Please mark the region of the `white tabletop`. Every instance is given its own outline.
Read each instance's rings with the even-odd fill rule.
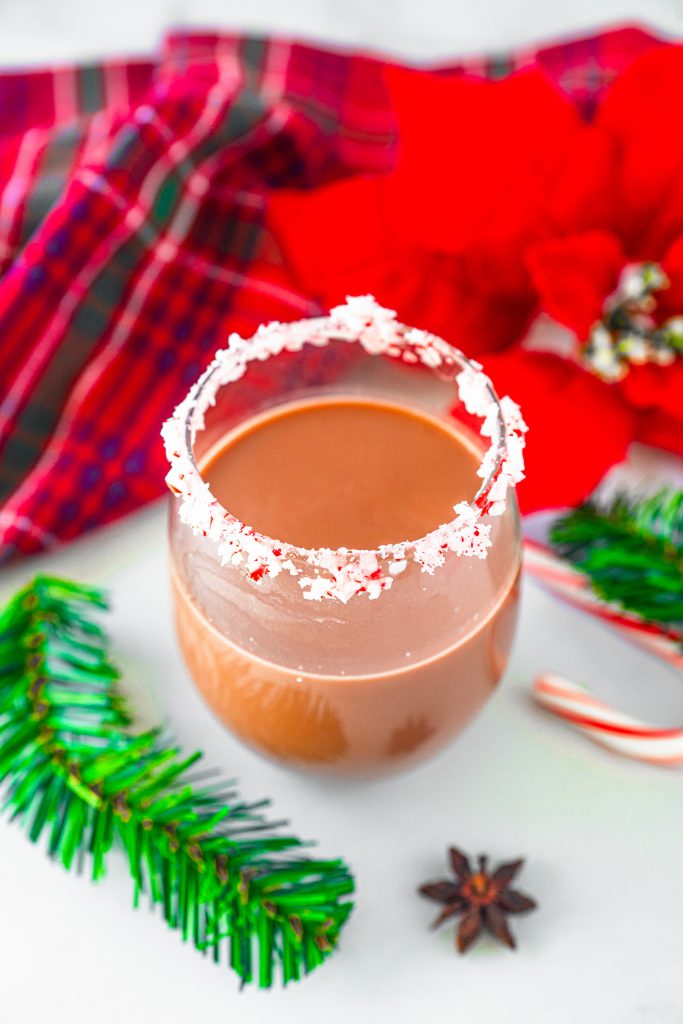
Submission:
[[[148,910],[131,910],[129,877],[122,859],[112,859],[108,879],[99,885],[65,872],[29,843],[19,827],[0,821],[0,1024],[33,1024],[45,1017],[55,1024],[104,1024],[201,1021],[366,1023],[377,1018],[396,1024],[458,1020],[472,1024],[671,1024],[683,1021],[683,927],[683,823],[680,774],[629,762],[601,750],[531,705],[528,684],[538,670],[555,669],[592,686],[630,711],[664,723],[683,724],[683,696],[679,678],[578,612],[572,611],[527,582],[517,643],[504,683],[482,715],[450,749],[408,775],[369,783],[343,783],[292,774],[259,759],[225,732],[202,705],[179,659],[170,624],[163,507],[157,506],[52,555],[6,570],[0,576],[1,600],[37,569],[108,586],[115,606],[108,625],[135,704],[146,721],[166,719],[187,748],[203,748],[210,763],[239,778],[245,797],[272,796],[276,817],[287,816],[298,834],[319,839],[321,853],[345,856],[358,876],[357,905],[336,955],[310,978],[288,990],[239,992],[235,975],[204,960]],[[418,4],[324,0],[253,0],[246,5],[217,0],[14,0],[0,6],[0,63],[19,63],[149,50],[167,24],[189,22],[270,29],[351,43],[376,44],[418,58],[509,46],[557,33],[639,16],[680,34],[683,16],[680,0],[645,0],[627,5],[613,0],[575,0],[568,6],[533,0],[484,4],[423,0]],[[443,875],[448,843],[505,859],[525,853],[529,859],[519,883],[540,901],[539,912],[513,921],[521,945],[517,954],[485,942],[461,959],[453,951],[452,928],[428,932],[435,907],[414,895],[419,882]]]
[[[663,722],[683,723],[681,680],[598,625],[526,583],[518,638],[509,671],[495,698],[466,733],[445,752],[410,774],[374,782],[344,783],[290,773],[251,754],[220,727],[199,699],[180,661],[171,629],[165,545],[165,508],[156,506],[48,557],[5,571],[0,578],[1,599],[37,568],[107,586],[115,606],[108,620],[116,655],[137,709],[147,722],[167,718],[184,746],[205,750],[209,763],[240,779],[247,798],[273,797],[276,817],[287,816],[299,835],[319,839],[321,853],[347,857],[358,879],[357,907],[344,933],[340,950],[310,978],[285,992],[240,992],[234,975],[202,959],[148,910],[132,911],[126,865],[114,859],[107,880],[98,885],[66,873],[29,842],[19,827],[0,821],[0,961],[4,965],[0,1013],[2,1024],[35,1024],[43,1015],[68,1024],[238,1019],[241,1024],[263,1021],[266,1008],[279,1021],[369,1022],[377,1014],[394,1022],[439,1021],[451,1014],[466,1022],[572,1024],[578,1020],[611,1024],[683,1022],[681,906],[683,902],[681,780],[677,772],[631,763],[603,751],[531,705],[528,684],[536,671],[552,668],[591,684],[625,708]],[[521,948],[514,954],[485,942],[462,959],[454,955],[451,928],[434,934],[426,930],[435,908],[414,894],[418,883],[443,874],[448,843],[507,859],[524,853],[530,858],[519,883],[540,900],[540,911],[514,921]]]
[[[0,65],[97,58],[103,54],[148,54],[156,47],[165,28],[186,25],[274,33],[394,53],[410,60],[443,59],[469,53],[500,51],[569,34],[590,33],[600,26],[638,22],[670,35],[680,35],[683,28],[683,8],[679,0],[573,0],[569,3],[554,3],[543,0],[489,0],[479,4],[466,0],[265,0],[135,0],[3,0],[0,4]]]

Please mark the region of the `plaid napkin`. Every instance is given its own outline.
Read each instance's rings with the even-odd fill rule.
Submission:
[[[261,321],[314,315],[320,310],[293,286],[281,254],[263,224],[268,191],[281,186],[309,187],[344,175],[389,169],[396,155],[395,125],[379,59],[327,51],[284,40],[176,33],[168,38],[157,61],[109,61],[98,64],[0,75],[0,501],[0,558],[35,552],[121,516],[161,494],[166,468],[159,427],[233,329],[249,335]],[[587,116],[611,79],[657,40],[636,28],[624,28],[590,38],[505,57],[470,60],[458,67],[465,73],[495,78],[537,63]],[[304,378],[334,372],[326,352],[293,357],[282,372]],[[247,385],[265,392],[279,385],[265,366]]]

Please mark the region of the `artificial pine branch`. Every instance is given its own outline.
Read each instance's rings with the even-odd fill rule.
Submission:
[[[588,576],[595,592],[603,599],[614,602],[648,622],[674,629],[683,636],[683,491],[665,489],[645,498],[633,498],[622,494],[603,507],[589,501],[556,521],[549,534],[555,550]]]
[[[0,611],[0,780],[7,784],[6,808],[25,825],[32,842],[46,836],[49,853],[69,869],[90,857],[94,879],[103,877],[110,848],[117,843],[125,849],[133,881],[135,906],[144,892],[151,903],[159,905],[166,923],[219,962],[225,950],[230,965],[245,983],[256,979],[260,987],[270,987],[278,966],[285,984],[318,966],[335,945],[352,907],[353,878],[341,860],[317,860],[303,854],[301,840],[281,833],[259,813],[264,804],[240,803],[230,783],[197,785],[199,753],[184,757],[156,728],[136,736],[128,732],[132,717],[116,687],[118,673],[109,659],[106,635],[90,614],[107,606],[101,591],[59,579],[39,575]]]

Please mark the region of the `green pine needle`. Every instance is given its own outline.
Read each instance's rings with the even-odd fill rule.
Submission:
[[[622,494],[603,507],[587,502],[558,520],[551,529],[550,538],[555,550],[588,576],[594,590],[601,598],[615,603],[645,620],[683,635],[683,492],[666,489],[645,498],[635,499]]]
[[[117,843],[125,849],[133,882],[134,905],[143,897],[160,908],[165,921],[198,949],[228,962],[243,981],[269,988],[278,970],[284,984],[317,967],[333,949],[352,907],[353,878],[342,860],[318,860],[302,854],[302,841],[280,832],[259,813],[264,804],[241,803],[229,782],[198,785],[198,752],[186,757],[155,728],[139,735],[130,734],[131,715],[116,688],[118,673],[109,660],[107,637],[90,613],[107,605],[100,590],[39,575],[0,611],[0,780],[6,787],[5,810],[24,825],[32,842],[45,838],[49,853],[69,870],[89,858],[94,880],[104,877],[109,850]]]

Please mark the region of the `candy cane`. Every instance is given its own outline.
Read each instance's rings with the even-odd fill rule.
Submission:
[[[569,603],[611,625],[630,641],[650,651],[683,671],[683,653],[680,636],[673,630],[644,621],[612,604],[605,602],[592,591],[588,577],[563,561],[542,545],[526,539],[524,555],[524,567],[527,572]]]
[[[683,728],[660,728],[643,723],[637,719],[625,714],[597,699],[585,688],[552,673],[546,673],[536,678],[533,685],[533,696],[541,706],[573,725],[596,742],[612,750],[634,759],[664,765],[683,764]]]

